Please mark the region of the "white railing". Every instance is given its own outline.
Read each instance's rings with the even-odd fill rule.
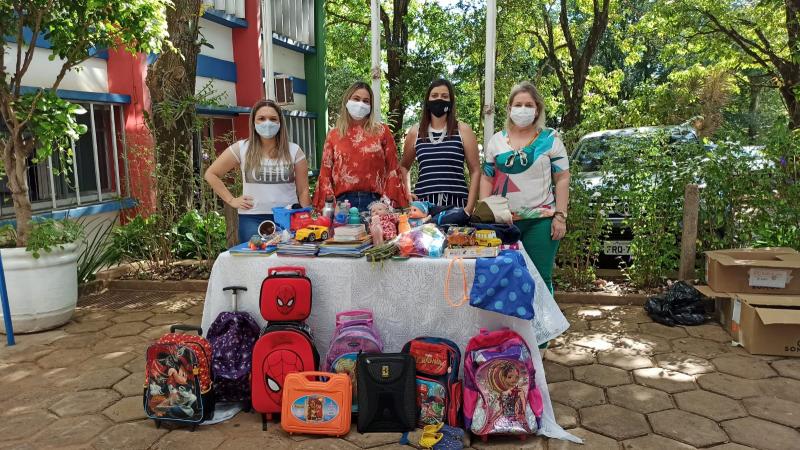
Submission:
[[[309,169],[315,170],[318,169],[316,150],[316,118],[304,116],[289,111],[284,113],[290,141],[299,145],[306,155],[308,161]]]
[[[240,19],[245,19],[245,6],[246,0],[203,0],[203,2],[207,8],[232,16],[234,16]]]
[[[272,2],[272,22],[273,32],[277,34],[310,46],[315,46],[314,25],[314,0],[268,0]]]
[[[29,194],[34,212],[42,212],[73,206],[93,204],[122,197],[130,194],[124,124],[123,105],[96,103],[82,104],[88,113],[76,116],[77,121],[87,126],[88,131],[76,141],[72,141],[72,150],[71,167],[67,168],[61,165],[68,161],[55,155],[28,167],[28,180]],[[8,217],[13,215],[13,207],[10,194],[3,178],[0,182],[0,217]]]

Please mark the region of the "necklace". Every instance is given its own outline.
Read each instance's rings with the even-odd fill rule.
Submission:
[[[441,144],[444,140],[446,136],[446,132],[445,134],[446,129],[438,130],[433,130],[433,129],[429,127],[428,129],[428,133],[429,139],[432,143],[436,145]],[[434,137],[434,132],[441,133],[439,137]]]

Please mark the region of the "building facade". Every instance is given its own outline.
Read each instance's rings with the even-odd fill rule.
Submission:
[[[274,74],[275,98],[284,106],[290,138],[305,150],[312,170],[316,170],[326,130],[324,18],[323,0],[204,0],[204,13],[200,20],[201,33],[210,46],[202,46],[197,64],[197,91],[213,92],[221,106],[198,106],[197,113],[211,120],[195,141],[195,157],[202,158],[201,143],[213,138],[218,153],[232,140],[247,138],[249,131],[249,110],[255,102],[265,97],[263,24],[268,20],[273,32],[270,40],[273,67],[265,67]],[[153,142],[145,124],[145,113],[151,106],[145,81],[148,68],[157,55],[132,55],[121,49],[98,49],[80,68],[67,74],[58,91],[59,96],[82,105],[89,112],[76,118],[90,130],[73,143],[74,155],[71,171],[63,172],[58,156],[30,165],[28,181],[35,215],[79,217],[83,215],[109,213],[138,204],[146,211],[155,204],[155,193],[152,186]],[[49,61],[49,44],[41,35],[35,37],[29,32],[25,37],[26,43],[37,46],[32,66],[23,81],[26,89],[49,88],[60,66],[58,61]],[[0,181],[0,220],[13,219],[12,201],[4,181]],[[271,17],[261,17],[264,10],[271,10]]]

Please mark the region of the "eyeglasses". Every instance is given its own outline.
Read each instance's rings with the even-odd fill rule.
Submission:
[[[519,161],[521,166],[527,166],[528,160],[527,154],[523,150],[514,151],[514,152],[505,162],[505,167],[509,168],[513,166],[516,158],[519,157]]]

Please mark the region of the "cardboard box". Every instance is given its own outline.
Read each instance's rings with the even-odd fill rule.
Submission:
[[[731,330],[734,337],[750,354],[756,354],[800,357],[800,296],[778,295],[736,294],[731,303]]]
[[[702,294],[714,301],[714,311],[713,315],[715,320],[716,320],[722,325],[724,330],[731,333],[732,294],[716,292],[708,286],[698,285],[693,286]]]
[[[496,257],[499,253],[498,247],[468,246],[470,247],[449,247],[444,250],[444,258],[454,258],[459,257],[461,258],[472,259],[484,257]]]
[[[759,249],[738,249],[711,251],[706,252],[706,282],[711,289],[717,292],[793,295],[800,295],[800,253],[790,248],[761,248]]]

